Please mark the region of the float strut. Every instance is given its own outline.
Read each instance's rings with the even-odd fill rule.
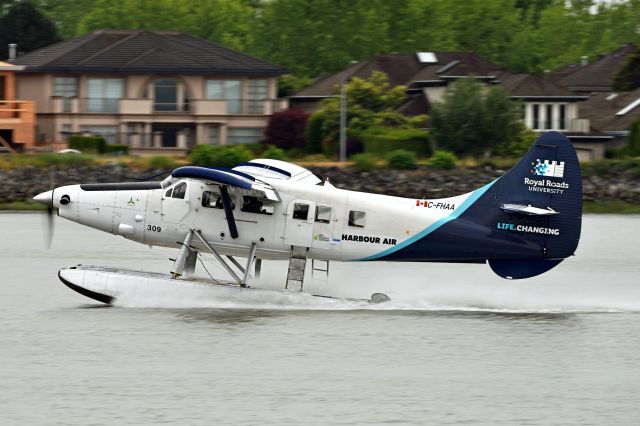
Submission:
[[[179,277],[183,274],[189,256],[191,251],[190,246],[192,236],[192,232],[189,232],[186,236],[181,246],[179,253],[174,262],[174,266],[170,272],[173,278],[175,279]]]
[[[244,286],[242,281],[233,270],[225,261],[220,255],[204,238],[199,230],[192,230],[193,233],[217,259],[238,284]]]
[[[245,270],[243,281],[243,285],[246,285],[249,277],[252,265],[254,261],[257,246],[255,242],[252,242],[249,255],[247,260],[247,264]]]

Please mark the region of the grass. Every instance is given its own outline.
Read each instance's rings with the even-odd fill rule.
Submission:
[[[604,213],[629,214],[640,214],[640,204],[629,203],[624,201],[588,201],[583,203],[583,213],[593,213],[597,214]]]
[[[14,201],[12,202],[0,202],[0,211],[46,211],[47,207],[42,204],[32,201]]]

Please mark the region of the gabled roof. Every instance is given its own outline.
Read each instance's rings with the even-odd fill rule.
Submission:
[[[384,54],[376,55],[363,62],[351,65],[344,70],[332,75],[320,77],[314,83],[295,94],[292,98],[308,98],[333,96],[336,92],[336,87],[343,81],[354,77],[369,78],[373,71],[381,71],[387,74],[391,85],[419,86],[426,82],[447,85],[447,79],[470,76],[485,77],[494,77],[501,70],[499,66],[471,52],[454,52],[436,51],[429,54],[433,61],[421,62],[419,54]]]
[[[587,96],[579,96],[570,90],[544,78],[533,75],[525,74],[517,74],[501,73],[496,81],[512,98],[525,99],[561,99],[579,101],[587,98]]]
[[[83,36],[67,40],[26,54],[13,61],[15,65],[24,65],[26,72],[117,73],[130,74],[150,73],[206,75],[221,74],[267,76],[275,76],[284,74],[288,71],[282,67],[181,32],[142,30],[98,30]]]
[[[593,130],[604,132],[616,132],[627,131],[635,120],[640,120],[640,88],[633,91],[621,93],[597,93],[593,95],[587,100],[580,104],[580,116],[586,118],[590,119],[590,125]]]
[[[573,64],[562,68],[550,74],[550,78],[556,83],[566,87],[571,90],[585,92],[608,92],[612,90],[613,80],[624,64],[628,56],[638,50],[634,45],[628,44],[606,55],[601,55],[596,59],[584,65],[578,64]]]

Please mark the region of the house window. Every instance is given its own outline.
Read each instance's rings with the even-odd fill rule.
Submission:
[[[89,133],[96,136],[100,136],[104,138],[107,143],[112,144],[117,143],[118,139],[118,132],[116,126],[95,126],[81,126],[80,131],[82,133]]]
[[[228,114],[240,114],[242,109],[242,81],[238,80],[206,80],[206,99],[224,100],[226,101],[227,111]]]
[[[155,96],[154,109],[157,111],[178,111],[178,84],[177,80],[171,79],[163,79],[154,81],[154,92]]]
[[[533,116],[532,129],[540,129],[540,105],[538,104],[533,104],[532,106],[533,112]]]
[[[546,111],[545,124],[544,128],[547,129],[553,129],[554,127],[554,118],[553,113],[554,105],[552,104],[547,104],[546,107]]]
[[[71,112],[72,106],[72,98],[77,96],[77,78],[73,77],[54,77],[54,96],[63,98],[63,112]]]
[[[219,127],[214,125],[210,125],[208,129],[208,143],[211,145],[219,145]]]
[[[249,110],[249,114],[265,114],[265,109],[266,103],[268,96],[268,80],[249,80],[248,86]]]
[[[88,86],[87,112],[94,113],[117,113],[119,109],[118,104],[123,95],[123,81],[120,79],[88,79]]]
[[[366,214],[365,212],[357,211],[350,211],[349,214],[348,225],[353,227],[357,227],[364,228],[365,224],[365,218]]]
[[[243,203],[240,211],[260,214],[272,215],[275,211],[275,205],[272,201],[251,196],[243,196]]]
[[[331,207],[325,206],[318,206],[316,207],[315,218],[315,222],[320,223],[330,223],[331,215]]]
[[[566,114],[566,105],[564,104],[560,104],[559,107],[559,114],[558,112],[559,120],[559,127],[557,127],[561,130],[567,129]]]
[[[63,140],[67,141],[67,143],[72,132],[72,129],[71,124],[63,124],[61,133],[62,135]]]
[[[259,143],[262,138],[262,128],[229,128],[228,131],[227,140],[228,144],[240,144]]]

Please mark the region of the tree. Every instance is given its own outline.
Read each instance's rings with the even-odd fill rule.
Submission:
[[[623,66],[614,79],[613,88],[617,91],[630,91],[640,87],[640,49],[628,57]]]
[[[49,45],[57,42],[61,40],[52,21],[51,21],[44,15],[29,1],[24,1],[13,4],[5,15],[0,18],[0,58],[8,58],[8,44],[13,43],[17,44],[19,52],[29,52]]]
[[[408,117],[395,110],[406,101],[405,86],[391,87],[386,74],[375,70],[367,80],[355,77],[346,83],[347,133],[350,137],[360,136],[364,131],[382,130],[392,128],[401,129],[422,128],[426,123],[427,117],[423,115],[412,117]],[[313,129],[313,133],[308,128],[308,140],[316,146],[318,139],[322,141],[324,152],[329,155],[334,154],[337,149],[337,143],[339,138],[340,98],[336,96],[322,101],[318,110],[311,115],[309,122]],[[358,142],[352,137],[351,142],[355,150]],[[336,94],[340,88],[336,86]]]
[[[462,79],[449,86],[445,93],[443,102],[433,105],[430,121],[431,134],[438,148],[448,150],[458,154],[469,154],[480,155],[489,152],[495,152],[506,151],[510,144],[521,138],[524,128],[519,118],[519,109],[518,104],[510,100],[507,94],[501,89],[494,86],[488,87],[474,79]]]
[[[262,142],[266,145],[273,145],[285,149],[289,149],[293,148],[304,149],[305,145],[305,125],[309,116],[306,112],[299,110],[290,109],[273,114],[270,118],[267,126],[265,130],[266,139]]]

